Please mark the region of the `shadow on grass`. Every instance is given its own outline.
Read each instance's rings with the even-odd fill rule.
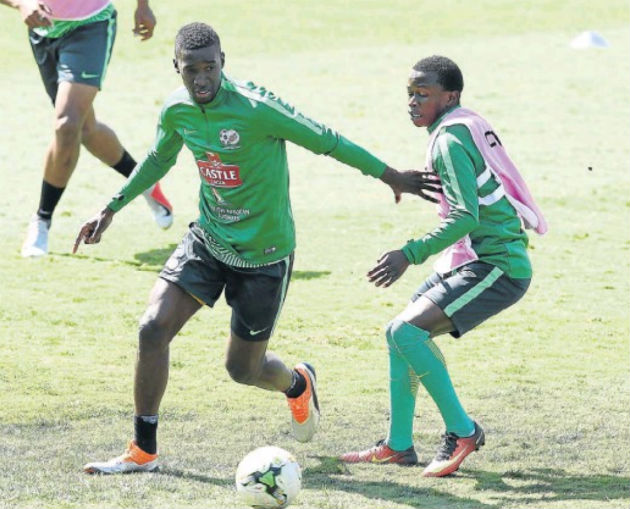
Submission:
[[[166,247],[148,250],[148,251],[137,253],[134,255],[134,259],[142,266],[152,267],[156,271],[160,271],[163,266],[177,246],[177,244],[171,244]]]
[[[470,471],[460,474],[463,477],[475,478],[477,482],[475,489],[479,491],[489,491],[502,492],[523,497],[539,494],[543,497],[545,502],[576,500],[591,500],[602,501],[626,499],[630,496],[630,478],[604,474],[582,475],[571,474],[561,469],[543,468],[538,468],[521,471],[509,471],[502,473],[482,471]],[[533,497],[530,501],[522,500],[521,503],[535,505],[540,500]],[[507,498],[503,500],[513,500],[513,498]]]
[[[332,273],[329,271],[301,271],[297,270],[292,272],[292,279],[299,280],[307,280],[325,277]]]
[[[304,477],[309,487],[318,489],[336,489],[360,494],[366,497],[402,503],[415,507],[443,507],[452,505],[461,508],[502,508],[505,504],[518,502],[522,506],[538,506],[542,499],[546,503],[575,500],[611,501],[627,499],[629,494],[630,478],[611,475],[580,475],[570,474],[561,469],[544,468],[521,471],[509,471],[501,473],[476,470],[465,470],[452,476],[473,479],[477,482],[474,489],[479,492],[488,492],[494,503],[488,504],[472,498],[459,497],[432,487],[425,488],[388,481],[369,481],[347,478],[351,473],[348,466],[334,457],[313,456],[320,461],[319,465],[305,469]]]
[[[367,481],[336,477],[338,475],[350,475],[347,467],[336,458],[315,456],[320,460],[320,465],[305,469],[303,476],[303,485],[310,489],[325,490],[339,490],[351,493],[357,493],[370,498],[392,501],[418,508],[437,507],[454,507],[470,509],[491,509],[497,506],[480,503],[478,500],[455,496],[432,488],[423,488],[413,487],[391,481]],[[181,479],[230,488],[234,485],[232,478],[226,479],[178,469],[171,469],[163,466],[156,474],[176,477]]]
[[[508,471],[502,473],[468,469],[450,476],[476,480],[475,490],[490,497],[494,503],[485,503],[473,498],[457,496],[435,487],[433,479],[431,487],[412,486],[392,480],[382,481],[361,480],[353,477],[348,466],[334,457],[324,456],[310,456],[319,460],[319,464],[305,469],[303,475],[305,486],[311,489],[324,490],[337,490],[359,494],[365,497],[405,504],[415,508],[440,507],[457,507],[461,509],[497,509],[516,502],[523,507],[536,507],[542,502],[549,503],[574,500],[579,501],[589,500],[598,501],[622,500],[628,497],[630,478],[611,475],[582,475],[568,474],[564,470],[545,468],[522,471]],[[159,470],[159,474],[229,488],[233,483],[232,479],[214,477],[194,472],[166,467]],[[419,473],[422,466],[404,468],[417,468]]]
[[[211,484],[228,488],[233,486],[234,481],[230,477],[229,479],[214,477],[202,474],[187,471],[179,469],[173,469],[162,467],[157,473],[161,475],[165,475],[191,481]]]
[[[74,258],[100,262],[114,263],[122,265],[127,265],[135,268],[141,271],[160,272],[164,264],[177,245],[171,244],[167,247],[159,249],[155,249],[142,253],[138,253],[134,255],[134,260],[128,260],[112,258],[108,258],[79,253],[74,254],[63,252],[50,252],[51,255],[62,257],[70,257]]]
[[[337,490],[360,494],[364,497],[395,502],[417,508],[440,507],[438,508],[448,507],[484,509],[496,508],[498,506],[483,503],[476,499],[457,496],[432,487],[419,487],[395,482],[395,480],[379,481],[362,480],[349,477],[351,473],[348,466],[335,457],[323,456],[310,456],[319,460],[320,464],[313,467],[306,468],[304,472],[305,485],[311,488],[325,490]],[[421,465],[417,467],[397,467],[417,469],[419,476]],[[376,464],[373,468],[382,468]]]

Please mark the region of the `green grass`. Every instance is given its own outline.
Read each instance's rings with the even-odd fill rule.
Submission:
[[[163,402],[160,427],[161,473],[94,479],[81,474],[81,464],[120,452],[131,432],[132,384],[136,324],[160,267],[196,215],[197,177],[187,152],[163,183],[176,208],[176,223],[169,232],[156,231],[143,203],[134,203],[120,213],[99,247],[82,247],[79,256],[68,255],[78,227],[120,187],[118,176],[84,153],[56,215],[51,240],[52,255],[42,260],[22,260],[18,252],[29,216],[37,205],[43,156],[50,136],[51,113],[16,12],[0,8],[4,50],[0,58],[0,90],[3,96],[0,126],[0,241],[5,253],[0,262],[0,508],[235,507],[232,477],[239,459],[256,445],[273,444],[292,450],[304,468],[304,487],[295,508],[626,508],[630,502],[629,253],[630,175],[629,171],[630,59],[626,1],[436,2],[387,1],[257,2],[219,1],[155,3],[158,28],[153,41],[141,44],[131,38],[131,2],[119,2],[119,35],[104,92],[97,98],[96,109],[137,158],[150,146],[161,101],[179,83],[170,63],[174,33],[181,24],[198,19],[213,23],[221,35],[230,75],[262,83],[306,113],[334,127],[400,169],[422,166],[427,135],[409,125],[405,89],[408,69],[422,56],[441,52],[460,62],[466,80],[463,103],[488,117],[525,176],[551,224],[548,236],[531,238],[535,278],[524,301],[458,340],[438,339],[465,407],[487,430],[487,447],[469,458],[455,477],[438,480],[421,479],[417,468],[342,466],[333,457],[350,448],[368,445],[385,434],[388,416],[387,361],[382,326],[403,308],[409,296],[430,271],[430,264],[410,268],[404,278],[387,291],[369,286],[364,275],[379,254],[427,231],[437,221],[432,206],[409,197],[396,207],[385,186],[325,158],[291,146],[292,198],[299,235],[295,273],[272,348],[290,364],[306,358],[318,367],[323,414],[321,430],[311,444],[298,444],[289,435],[288,413],[282,397],[232,383],[222,366],[230,313],[224,302],[195,316],[174,342],[170,384]],[[423,463],[432,458],[443,426],[430,397],[419,393],[414,443]],[[586,28],[600,31],[612,45],[606,50],[575,51],[567,47],[570,39]]]

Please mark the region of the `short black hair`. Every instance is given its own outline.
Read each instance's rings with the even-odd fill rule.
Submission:
[[[208,47],[217,44],[220,50],[220,39],[218,35],[212,27],[204,23],[198,22],[194,22],[180,27],[175,39],[175,54],[178,55],[183,50],[191,50]]]
[[[414,70],[427,73],[430,72],[435,73],[438,77],[437,82],[445,91],[462,91],[464,86],[463,77],[462,72],[455,62],[446,57],[435,55],[425,58],[417,62],[413,67]]]

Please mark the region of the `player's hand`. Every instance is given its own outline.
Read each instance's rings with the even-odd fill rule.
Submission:
[[[400,202],[402,193],[416,194],[426,200],[437,203],[438,199],[431,195],[433,193],[441,193],[441,187],[439,179],[435,174],[413,170],[401,172],[389,167],[387,167],[380,179],[389,185],[394,193],[396,203]]]
[[[146,40],[152,37],[156,23],[156,19],[146,0],[139,0],[137,8],[135,12],[134,19],[135,25],[133,31],[135,35],[140,37],[142,41]]]
[[[24,23],[31,29],[39,27],[43,27],[52,26],[52,18],[51,20],[52,10],[45,2],[37,0],[23,0],[19,5],[19,9]]]
[[[373,283],[378,287],[388,287],[401,277],[410,264],[403,252],[400,250],[395,250],[386,253],[379,258],[376,266],[367,273],[368,280]]]
[[[109,226],[111,224],[114,213],[112,210],[106,207],[98,215],[84,223],[75,241],[72,252],[74,255],[77,251],[79,246],[82,242],[86,244],[95,244],[100,242],[102,234]]]

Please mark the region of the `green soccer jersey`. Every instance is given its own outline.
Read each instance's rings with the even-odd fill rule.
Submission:
[[[420,239],[408,242],[402,249],[410,263],[423,263],[429,256],[440,252],[466,235],[470,238],[473,249],[481,261],[497,266],[508,276],[514,278],[531,278],[532,272],[530,261],[527,253],[528,237],[522,228],[521,221],[515,209],[505,196],[490,205],[480,205],[480,198],[491,195],[500,185],[493,175],[479,188],[477,180],[486,168],[484,160],[466,126],[459,124],[441,128],[433,146],[431,157],[433,167],[440,177],[445,197],[450,206],[450,212],[435,229]],[[431,134],[450,109],[427,129]]]
[[[386,168],[385,163],[329,128],[305,116],[267,90],[251,83],[237,82],[223,75],[219,91],[211,102],[203,105],[194,102],[184,87],[177,90],[167,99],[161,113],[154,146],[118,194],[107,206],[115,212],[159,179],[173,166],[184,144],[194,154],[200,179],[199,206],[199,224],[206,234],[208,247],[217,258],[231,265],[256,266],[274,262],[290,254],[295,249],[295,230],[289,195],[289,178],[285,139],[318,154],[326,154],[373,177],[380,177]]]

